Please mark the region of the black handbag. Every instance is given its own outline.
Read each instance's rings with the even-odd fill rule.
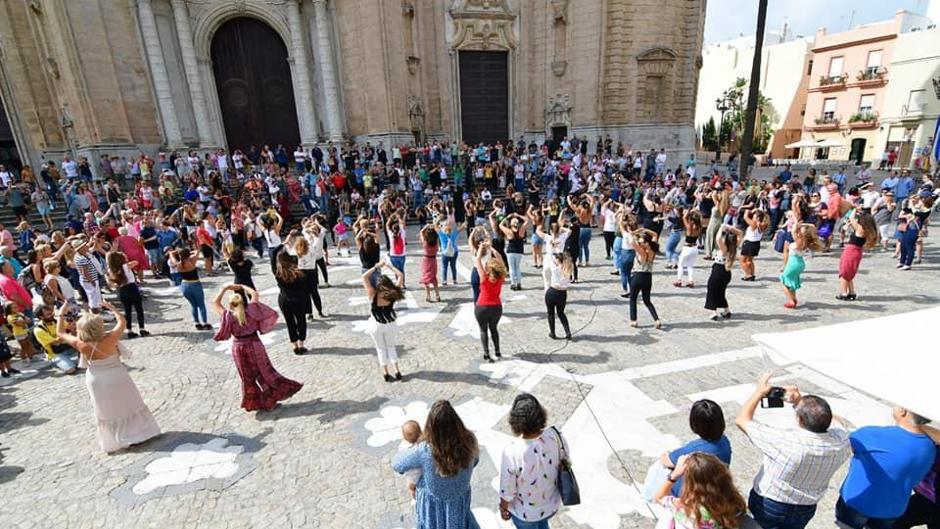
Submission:
[[[552,430],[556,433],[560,452],[559,469],[559,473],[557,483],[563,505],[567,506],[580,505],[580,490],[574,473],[570,461],[564,448],[564,442],[559,431],[556,427],[552,426]]]

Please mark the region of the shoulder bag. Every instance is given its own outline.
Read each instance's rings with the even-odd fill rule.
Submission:
[[[560,433],[556,427],[551,427],[555,433],[558,440],[560,456],[559,465],[559,473],[557,483],[563,505],[570,506],[580,504],[580,490],[567,453],[564,447],[564,442]]]

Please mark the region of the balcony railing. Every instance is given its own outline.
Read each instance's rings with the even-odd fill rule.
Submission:
[[[814,119],[814,122],[817,128],[822,128],[837,127],[841,122],[841,118],[837,116],[832,116],[822,115]]]
[[[920,103],[922,104],[914,104],[912,105],[906,104],[902,106],[902,116],[917,115],[923,114],[926,108],[926,104]]]
[[[848,123],[870,123],[878,121],[878,113],[871,111],[861,111],[854,114],[848,119]]]
[[[834,76],[826,75],[820,76],[819,85],[822,87],[838,85],[844,85],[846,82],[848,77],[847,74],[843,74]]]
[[[883,67],[876,67],[868,67],[858,72],[856,76],[856,81],[862,82],[866,81],[883,80],[887,74],[887,69]]]

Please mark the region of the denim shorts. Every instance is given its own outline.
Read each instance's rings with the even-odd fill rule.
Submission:
[[[76,361],[72,359],[71,355],[69,350],[69,352],[58,353],[54,357],[52,361],[56,368],[64,372],[75,370],[77,366]]]

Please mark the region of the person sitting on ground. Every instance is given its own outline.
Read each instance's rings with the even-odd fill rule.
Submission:
[[[679,459],[683,456],[694,453],[704,453],[714,455],[727,466],[731,463],[732,450],[730,442],[724,434],[726,424],[722,409],[715,401],[705,399],[694,402],[691,408],[689,418],[689,427],[698,437],[679,448],[661,455],[660,461],[666,468],[675,469]],[[670,494],[676,497],[680,496],[683,478],[682,477],[673,485]]]
[[[699,452],[681,456],[667,479],[656,493],[654,498],[657,503],[669,510],[672,521],[671,526],[676,529],[731,529],[739,526],[741,517],[745,510],[745,501],[735,486],[730,470],[723,462],[713,455]],[[670,494],[671,489],[680,479],[683,483],[681,491],[678,495]]]

